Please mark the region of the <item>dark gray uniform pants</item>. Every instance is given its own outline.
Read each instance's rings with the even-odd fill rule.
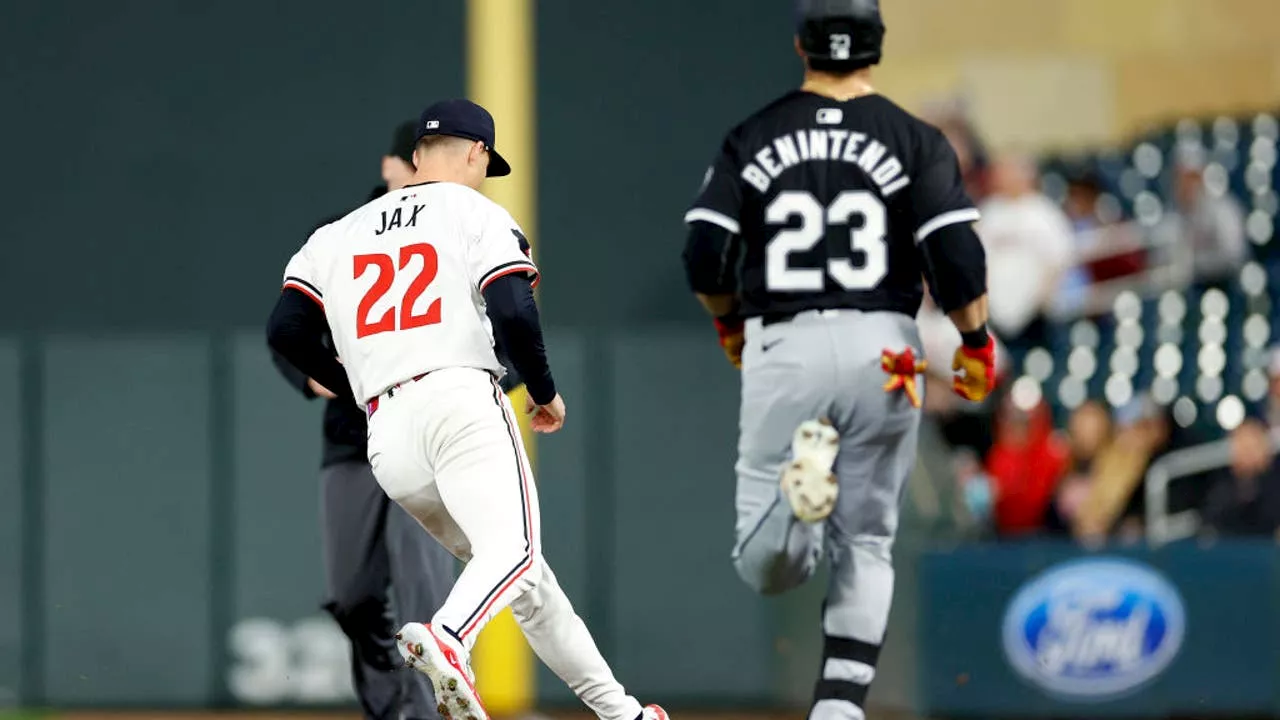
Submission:
[[[426,676],[403,668],[393,636],[406,621],[428,622],[442,604],[454,582],[455,560],[416,521],[384,494],[367,463],[358,461],[333,464],[321,472],[323,545],[329,603],[325,606],[353,644],[353,684],[368,720],[439,719],[431,687]]]

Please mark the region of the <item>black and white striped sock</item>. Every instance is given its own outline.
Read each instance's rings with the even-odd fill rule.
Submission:
[[[857,710],[856,715],[861,717],[870,685],[873,680],[881,646],[851,638],[827,635],[824,640],[823,665],[820,678],[816,683],[813,702],[815,709],[830,702],[852,704]]]

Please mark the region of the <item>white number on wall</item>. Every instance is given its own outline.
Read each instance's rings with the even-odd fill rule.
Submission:
[[[326,616],[315,616],[288,624],[265,618],[251,618],[240,621],[232,629],[229,640],[233,661],[227,680],[232,695],[240,702],[258,705],[288,704],[335,704],[355,699],[350,672],[350,646],[336,624]]]

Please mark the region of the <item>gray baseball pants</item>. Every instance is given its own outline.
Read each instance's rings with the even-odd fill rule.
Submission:
[[[874,675],[892,601],[894,577],[891,556],[905,481],[914,467],[920,413],[902,391],[885,392],[888,376],[881,366],[881,350],[900,352],[910,346],[920,356],[920,343],[913,318],[898,313],[829,310],[804,312],[790,320],[766,325],[759,319],[748,321],[744,353],[737,471],[735,567],[745,582],[759,593],[776,594],[796,587],[811,577],[824,557],[831,565],[830,581],[823,609],[824,661],[809,720],[862,720],[866,694]],[[835,469],[840,489],[835,509],[826,522],[809,525],[795,518],[779,486],[781,471],[791,459],[791,436],[803,421],[826,417],[841,435]]]

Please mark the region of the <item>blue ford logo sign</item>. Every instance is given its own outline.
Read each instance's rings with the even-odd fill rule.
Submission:
[[[1174,660],[1181,646],[1186,628],[1183,603],[1175,588],[1155,571],[1137,563],[1115,559],[1085,559],[1055,566],[1020,588],[1007,609],[1003,626],[1003,648],[1010,663],[1023,677],[1052,694],[1081,701],[1109,699],[1135,689],[1159,675]]]

